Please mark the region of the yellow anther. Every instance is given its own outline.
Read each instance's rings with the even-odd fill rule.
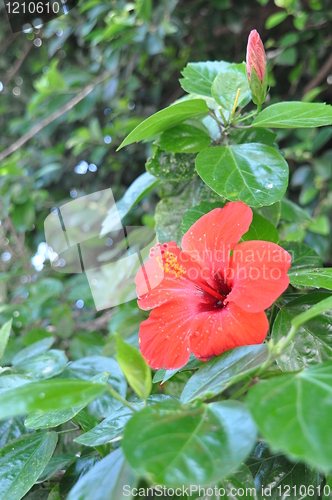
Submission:
[[[177,260],[177,256],[167,251],[161,256],[158,256],[156,260],[157,260],[159,267],[166,273],[174,273],[175,277],[175,278],[179,278],[183,275],[186,274],[186,270],[179,264]]]

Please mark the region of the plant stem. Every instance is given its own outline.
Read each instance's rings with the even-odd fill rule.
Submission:
[[[137,409],[129,402],[120,395],[114,388],[109,385],[108,388],[109,391],[112,396],[119,401],[125,406],[126,406],[134,412],[137,412]]]
[[[249,119],[257,115],[258,113],[258,112],[256,109],[255,111],[241,118],[237,119],[235,119],[237,120],[233,122],[235,123],[240,123]]]
[[[231,399],[236,399],[240,396],[245,393],[252,383],[253,378],[250,378],[250,380],[238,389],[230,398]]]
[[[227,121],[228,120],[226,120],[221,107],[220,105],[218,108],[223,121],[224,126],[226,129]]]

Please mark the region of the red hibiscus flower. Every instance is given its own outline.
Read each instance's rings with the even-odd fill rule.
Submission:
[[[268,331],[269,323],[264,312],[289,285],[287,271],[290,267],[291,257],[284,249],[273,243],[262,241],[247,241],[239,243],[242,235],[248,231],[252,218],[252,210],[242,202],[234,202],[213,210],[199,219],[183,237],[180,251],[175,242],[170,242],[151,249],[149,259],[138,272],[136,280],[139,307],[144,310],[152,310],[148,319],[141,323],[139,334],[140,349],[148,364],[153,368],[174,369],[186,365],[192,351],[197,358],[205,361],[237,346],[262,343]]]

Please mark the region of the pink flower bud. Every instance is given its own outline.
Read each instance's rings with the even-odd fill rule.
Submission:
[[[247,55],[246,60],[248,77],[250,82],[252,67],[254,69],[261,83],[262,84],[266,69],[266,56],[263,44],[259,35],[256,30],[252,30],[250,34],[248,39],[247,50]]]

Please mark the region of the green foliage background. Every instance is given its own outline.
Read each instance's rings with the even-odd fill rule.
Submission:
[[[67,362],[72,360],[73,381],[87,383],[85,405],[100,382],[97,375],[105,371],[113,373],[112,383],[122,397],[126,396],[127,383],[113,358],[116,344],[114,331],[136,346],[139,323],[147,316],[132,302],[113,310],[96,313],[85,275],[69,276],[54,273],[46,259],[42,270],[36,271],[30,260],[44,240],[44,221],[51,209],[77,197],[111,187],[116,199],[120,199],[128,187],[145,169],[145,163],[153,150],[151,144],[134,144],[115,152],[126,135],[141,121],[185,94],[177,83],[187,63],[208,60],[244,61],[248,33],[255,28],[260,32],[267,52],[271,103],[292,100],[332,103],[332,7],[330,0],[249,0],[175,1],[138,0],[134,2],[89,0],[81,2],[70,13],[26,34],[13,34],[8,23],[2,21],[0,31],[0,80],[3,86],[0,96],[0,250],[0,325],[13,321],[8,344],[1,362],[2,366],[14,366],[13,374],[20,378],[14,385],[23,385],[26,377],[50,378],[68,372]],[[332,126],[318,129],[279,130],[277,140],[290,166],[291,176],[287,197],[300,205],[304,211],[284,217],[279,227],[280,239],[305,243],[316,251],[325,265],[332,266],[330,223],[332,210]],[[51,456],[56,445],[56,434],[31,431],[53,425],[25,427],[21,416],[0,423],[0,445],[4,447],[14,438],[25,440],[23,445],[36,451],[36,457],[35,476],[27,490],[18,482],[16,494],[0,487],[0,498],[58,499],[66,497],[81,475],[108,453],[111,444],[92,438],[95,448],[88,448],[79,432],[58,434],[58,444],[48,476],[42,465],[46,456]],[[165,212],[179,208],[172,202],[173,186],[150,192],[126,217],[125,224],[141,224],[156,228],[160,238],[167,238],[178,222],[165,222]],[[258,477],[257,464],[264,457],[264,486],[272,482],[272,467],[291,470],[292,484],[306,476],[308,484],[321,484],[319,473],[301,464],[290,466],[284,457],[271,457],[261,442],[242,474],[246,477]],[[89,430],[119,407],[111,396],[102,396],[89,406],[90,414],[81,411],[81,401],[73,401],[72,422],[82,429]],[[188,379],[187,372],[181,372],[166,384],[165,395],[179,396]],[[73,429],[68,417],[59,415],[60,432]],[[94,166],[82,176],[74,171],[81,161]],[[40,123],[44,125],[22,145],[18,141]],[[284,321],[301,312],[294,306],[284,310]],[[84,499],[96,498],[87,484]],[[54,390],[61,412],[61,391]],[[160,197],[164,199],[154,218],[156,205]],[[75,385],[68,387],[68,394],[75,392]],[[131,472],[124,467],[130,485]],[[120,498],[114,490],[108,498]],[[126,421],[129,409],[126,413],[118,417]],[[0,14],[4,16],[4,6],[0,3]],[[38,341],[31,352],[25,350]],[[70,499],[83,498],[73,493]],[[155,175],[152,164],[147,169]],[[3,448],[4,466],[7,450]],[[26,412],[35,411],[33,405]]]

